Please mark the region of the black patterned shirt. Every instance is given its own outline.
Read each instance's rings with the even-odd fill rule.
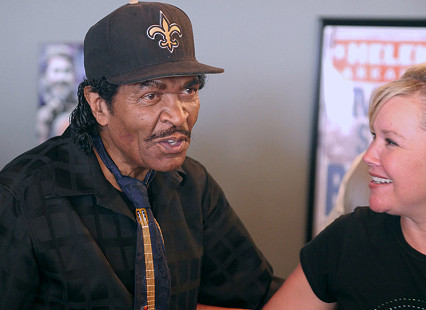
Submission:
[[[94,154],[86,155],[74,145],[71,134],[68,129],[63,136],[51,139],[15,159],[0,172],[0,309],[133,309],[135,254],[137,225],[133,214],[120,194],[104,177]],[[170,309],[194,310],[197,303],[231,307],[259,308],[279,286],[279,280],[273,278],[271,266],[256,247],[246,230],[230,206],[219,186],[200,163],[188,157],[180,169],[170,172],[158,172],[149,188],[152,210],[163,232],[172,283],[170,302]]]

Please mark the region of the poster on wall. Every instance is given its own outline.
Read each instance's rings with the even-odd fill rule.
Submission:
[[[49,138],[63,133],[69,123],[69,117],[71,112],[77,104],[77,89],[83,78],[84,73],[83,58],[83,45],[80,43],[71,43],[55,42],[41,44],[39,59],[38,84],[38,98],[35,131],[38,144],[43,142]]]
[[[336,199],[341,180],[356,157],[366,150],[371,140],[371,135],[367,116],[370,96],[373,90],[382,84],[400,77],[409,66],[426,61],[426,20],[373,20],[333,19],[323,18],[321,22],[321,36],[318,86],[315,113],[313,152],[311,162],[311,177],[309,207],[308,240],[316,235],[341,213],[336,212]]]

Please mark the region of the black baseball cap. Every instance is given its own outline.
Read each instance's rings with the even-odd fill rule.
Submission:
[[[189,17],[180,9],[169,4],[154,2],[138,2],[126,4],[117,9],[102,19],[89,29],[84,40],[84,63],[87,79],[100,79],[104,77],[111,83],[120,85],[164,77],[194,75],[225,72],[222,68],[210,66],[198,62],[195,56],[195,51],[192,27]]]

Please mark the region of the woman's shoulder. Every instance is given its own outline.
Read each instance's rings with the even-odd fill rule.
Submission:
[[[381,224],[386,225],[389,223],[393,223],[399,221],[399,216],[390,215],[384,212],[379,213],[372,210],[368,207],[358,207],[349,215],[355,223],[376,227]]]
[[[323,230],[315,239],[326,240],[332,243],[339,242],[339,240],[343,242],[347,237],[351,238],[355,235],[376,235],[381,233],[379,232],[387,232],[391,228],[397,225],[399,217],[390,215],[386,213],[381,213],[375,212],[368,207],[357,207],[354,211],[342,215]]]

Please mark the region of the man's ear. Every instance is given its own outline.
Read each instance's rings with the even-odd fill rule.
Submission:
[[[100,97],[101,96],[97,93],[92,91],[90,86],[86,86],[84,89],[84,95],[86,99],[90,106],[93,115],[99,124],[99,125],[104,126],[108,124],[108,115],[110,115],[110,111],[108,109],[107,104],[104,99]]]

